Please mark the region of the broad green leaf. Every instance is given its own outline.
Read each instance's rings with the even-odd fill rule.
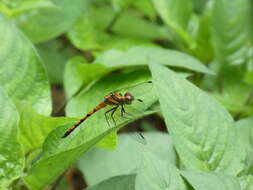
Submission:
[[[69,145],[73,145],[72,141],[68,139],[64,141],[61,137],[64,132],[62,129],[60,134],[56,129],[56,134],[52,133],[46,141],[47,147],[43,147],[42,157],[33,165],[24,178],[25,183],[30,189],[37,190],[43,189],[45,186],[51,183],[62,173],[69,167],[85,152],[94,145],[100,140],[114,130],[112,128],[104,132],[96,135],[96,137],[92,136],[89,138],[83,138],[81,143],[79,138],[79,146],[74,147],[70,148]],[[54,149],[55,152],[50,151],[50,149]],[[60,142],[61,146],[62,147],[58,147]],[[89,134],[92,132],[90,130]],[[89,135],[86,136],[89,137]],[[68,143],[65,142],[68,141]]]
[[[199,172],[185,171],[181,171],[181,174],[185,177],[189,184],[191,184],[194,188],[196,190],[242,190],[239,183],[238,179],[236,177],[228,175],[222,173],[210,172]]]
[[[189,20],[192,15],[192,1],[186,0],[176,0],[178,1],[170,0],[152,0],[154,6],[158,13],[166,24],[185,42],[190,46],[194,45],[194,43],[190,35],[185,30],[188,24]]]
[[[18,133],[18,127],[19,117],[16,109],[14,105],[5,92],[3,88],[0,88],[0,109],[1,107],[0,116],[0,132],[1,136],[0,141],[0,153],[1,151],[0,158],[0,189],[7,189],[6,185],[9,185],[13,181],[22,175],[22,171],[24,166],[24,156],[21,145],[19,144]]]
[[[239,178],[239,181],[241,186],[241,190],[253,190],[253,176],[251,175],[247,175],[249,176],[243,176]]]
[[[139,15],[132,11],[126,11],[122,12],[114,24],[111,28],[112,32],[107,32],[107,27],[117,14],[111,7],[102,5],[100,6],[94,5],[93,6],[91,2],[90,6],[87,6],[86,10],[80,18],[76,21],[74,25],[69,31],[67,36],[70,39],[74,46],[82,50],[91,50],[89,49],[101,50],[110,48],[125,49],[133,45],[149,44],[149,41],[157,38],[160,39],[167,39],[169,34],[164,28],[153,23],[143,19]]]
[[[83,57],[79,56],[76,56],[71,59],[70,59],[66,65],[64,73],[64,88],[66,93],[66,97],[70,97],[74,95],[74,94],[93,81],[97,80],[105,74],[110,72],[112,70],[111,69],[100,64],[88,64]]]
[[[225,69],[224,72],[227,72],[226,67],[229,65],[243,64],[246,60],[246,56],[250,43],[250,28],[251,24],[250,15],[250,0],[232,0],[234,1],[226,0],[215,0],[214,3],[211,16],[211,21],[213,44],[216,56],[219,62],[221,69]]]
[[[26,0],[18,1],[9,0],[2,2],[0,2],[0,12],[2,11],[4,14],[9,16],[10,17],[14,17],[25,13],[26,12],[36,9],[47,8],[55,8],[55,5],[49,0]]]
[[[30,102],[33,106],[39,113],[48,114],[51,112],[51,101],[49,85],[47,76],[45,70],[39,57],[33,46],[23,34],[19,32],[13,24],[0,14],[0,34],[1,38],[0,51],[0,83],[3,87],[9,96],[16,102],[21,100]]]
[[[246,165],[244,169],[244,173],[249,174],[253,174],[253,157],[252,159],[253,151],[253,127],[252,129],[253,123],[253,118],[251,117],[249,118],[243,119],[236,122],[236,126],[240,139],[242,142],[246,150]]]
[[[35,112],[29,105],[25,104],[24,104],[20,106],[19,105],[20,119],[19,127],[20,129],[20,141],[24,148],[24,153],[29,153],[37,149],[41,148],[44,141],[48,134],[54,129],[58,126],[63,124],[70,123],[77,120],[78,119],[63,117],[52,117],[41,115]]]
[[[242,171],[245,158],[245,153],[235,127],[233,119],[229,113],[214,99],[192,84],[172,71],[162,66],[155,64],[150,64],[150,68],[152,73],[155,88],[159,98],[162,113],[165,119],[168,130],[172,136],[173,142],[183,164],[188,169],[199,171],[214,171],[219,171],[230,174],[235,175]]]
[[[109,127],[106,122],[104,115],[104,109],[95,114],[82,124],[71,134],[66,138],[61,138],[66,131],[73,123],[61,126],[56,129],[49,134],[43,145],[42,157],[33,165],[24,178],[25,183],[32,189],[41,189],[46,185],[54,181],[59,175],[79,158],[84,152],[101,142],[108,134],[110,138],[111,133],[115,133],[115,131],[136,119],[146,116],[155,112],[145,111],[146,106],[140,114],[136,115],[131,119],[124,119],[118,120],[117,124]],[[90,88],[86,94],[89,95],[85,97],[85,92],[79,96],[76,97],[75,103],[79,102],[78,107],[74,106],[72,100],[70,103],[72,104],[72,108],[67,108],[68,115],[82,116],[86,113],[86,109],[93,109],[96,104],[103,100],[104,92],[109,89],[110,91],[116,87],[122,87],[125,85],[129,86],[139,81],[147,79],[142,75],[138,75],[130,73],[125,75],[121,74],[113,74],[108,77],[101,80]],[[148,106],[157,100],[155,96],[152,96],[145,94],[141,98],[150,100],[144,103]],[[110,141],[108,144],[103,143],[102,145],[107,148],[111,148],[112,144]],[[84,107],[83,102],[87,102]],[[130,76],[132,80],[128,80]]]
[[[65,0],[52,0],[52,2],[55,6],[51,8],[47,8],[43,9],[33,10],[21,15],[20,17],[16,17],[15,21],[22,29],[27,36],[35,43],[42,42],[52,39],[60,35],[70,28],[75,20],[78,18],[84,9],[86,3],[82,0],[71,0],[73,1]]]
[[[161,48],[155,47],[134,46],[130,48],[124,52],[117,50],[109,50],[98,56],[94,63],[99,63],[109,67],[126,67],[133,66],[146,65],[151,62],[154,62],[158,64],[166,65],[175,67],[184,68],[195,71],[210,74],[214,73],[206,67],[199,61],[193,57],[174,50],[169,50]]]
[[[120,175],[135,174],[138,170],[142,161],[143,153],[143,149],[150,149],[159,159],[176,164],[176,156],[169,137],[168,135],[163,133],[157,132],[147,132],[143,134],[147,143],[146,145],[139,142],[138,138],[137,133],[131,134],[125,134],[119,135],[119,142],[115,151],[110,151],[98,148],[91,150],[81,157],[78,163],[78,167],[83,173],[85,177],[86,182],[90,185],[98,183],[108,178]]]
[[[165,159],[163,160],[154,154],[146,150],[147,151],[144,151],[143,159],[141,163],[141,166],[137,173],[136,178],[135,190],[162,190],[166,189],[171,190],[186,190],[186,187],[181,177],[178,169],[173,165]]]
[[[59,40],[53,40],[45,43],[41,43],[36,46],[37,49],[42,59],[45,64],[49,77],[51,83],[56,84],[62,84],[64,68],[66,64],[68,59],[74,54],[73,50],[65,46],[64,42]]]
[[[102,182],[93,186],[87,188],[86,190],[132,190],[134,189],[135,181],[136,176],[134,175],[123,175],[119,176],[113,177]]]

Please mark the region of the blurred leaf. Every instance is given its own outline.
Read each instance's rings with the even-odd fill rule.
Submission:
[[[78,119],[73,118],[61,117],[50,117],[38,114],[27,104],[24,104],[19,106],[20,118],[19,129],[20,127],[20,140],[24,148],[24,151],[26,154],[31,152],[39,148],[41,148],[44,141],[48,134],[54,129],[58,126],[68,123],[70,123],[77,120]]]
[[[64,68],[67,61],[71,56],[73,54],[74,54],[73,50],[72,50],[64,45],[63,41],[57,40],[54,40],[39,44],[36,47],[45,64],[49,77],[51,83],[54,84],[62,84]]]
[[[160,159],[152,153],[147,151],[144,151],[143,159],[141,163],[141,166],[137,174],[136,179],[135,189],[138,190],[162,190],[166,189],[173,190],[186,190],[186,187],[179,173],[179,170],[173,165],[169,162],[165,162],[165,161]]]
[[[247,72],[245,73],[244,80],[246,83],[251,85],[252,87],[253,83],[253,47],[251,46],[248,51],[247,56]]]
[[[202,12],[205,11],[206,6],[209,0],[193,0],[193,5],[194,9],[196,12],[202,14],[200,13],[204,13]]]
[[[110,50],[106,51],[98,57],[94,62],[102,64],[109,67],[114,67],[119,68],[132,66],[145,65],[151,62],[164,65],[172,66],[176,67],[189,69],[194,71],[201,72],[209,74],[214,74],[206,67],[199,61],[193,57],[174,50],[169,50],[161,48],[155,47],[134,46],[130,48],[124,52],[117,50]]]
[[[56,7],[29,11],[25,14],[23,14],[15,19],[18,24],[22,29],[27,36],[35,43],[42,42],[52,39],[60,35],[70,28],[73,23],[82,12],[85,6],[85,2],[82,0],[71,0],[73,1],[65,0],[52,0],[52,2]]]
[[[66,66],[64,77],[64,86],[66,91],[67,97],[70,97],[86,86],[93,81],[98,79],[107,74],[118,69],[127,68],[135,66],[140,66],[145,65],[154,60],[157,63],[166,65],[171,66],[179,67],[210,74],[214,74],[200,62],[194,58],[190,56],[176,51],[153,47],[136,46],[131,48],[124,52],[117,50],[110,50],[106,51],[99,56],[95,60],[92,64],[85,64],[85,60],[80,57],[75,57],[69,61],[69,62]]]
[[[111,0],[113,6],[116,11],[122,11],[122,9],[126,9],[131,5],[133,4],[134,0]]]
[[[192,185],[195,190],[219,190],[242,190],[240,186],[239,182],[236,177],[228,175],[222,174],[224,173],[208,172],[199,172],[185,171],[181,171],[181,174],[187,179],[188,183]]]
[[[244,167],[243,162],[245,159],[245,152],[235,128],[233,119],[223,107],[211,97],[187,81],[182,77],[178,76],[173,72],[160,65],[152,64],[150,66],[156,91],[159,96],[161,110],[166,122],[168,130],[173,138],[173,142],[183,164],[188,169],[199,171],[205,170],[218,171],[234,175],[238,174]]]
[[[236,0],[232,1],[226,0],[215,0],[212,7],[211,16],[211,23],[210,21],[212,40],[216,59],[211,66],[217,71],[218,75],[211,83],[216,84],[214,91],[215,91],[215,95],[226,107],[230,111],[238,116],[248,116],[253,114],[253,103],[249,100],[252,93],[252,88],[243,81],[245,76],[246,64],[250,56],[251,36],[251,32],[250,0]]]
[[[113,177],[102,182],[93,186],[87,188],[86,190],[119,190],[130,190],[134,189],[135,181],[135,175],[123,175],[119,176]]]
[[[212,6],[211,17],[211,32],[216,61],[212,63],[214,68],[215,67],[218,74],[215,83],[218,84],[215,90],[217,94],[215,94],[233,114],[245,116],[252,115],[253,111],[252,103],[247,101],[247,100],[251,95],[252,88],[243,82],[246,69],[246,62],[248,58],[248,52],[251,45],[251,32],[250,0],[236,0],[232,1],[226,0],[216,0]]]
[[[28,187],[35,190],[41,189],[46,185],[54,181],[57,176],[58,176],[90,148],[94,146],[106,137],[120,128],[136,119],[146,116],[154,112],[143,110],[139,115],[135,115],[132,119],[122,119],[113,127],[108,127],[102,111],[97,113],[82,124],[70,135],[66,138],[61,138],[66,131],[72,124],[59,127],[50,133],[43,144],[43,149],[41,158],[36,163],[32,165],[31,169],[27,172],[27,176],[23,178]],[[94,85],[87,91],[79,96],[76,97],[75,101],[79,102],[77,107],[70,102],[72,104],[72,108],[67,107],[68,115],[72,115],[81,116],[86,113],[86,109],[93,109],[103,98],[106,93],[103,93],[108,90],[116,89],[125,85],[129,86],[134,84],[138,81],[146,81],[144,75],[139,75],[133,79],[134,74],[129,74],[125,76],[115,74],[100,80],[99,82]],[[153,103],[157,100],[156,97],[147,96],[147,94],[143,94],[144,100],[146,97],[150,100],[144,103],[148,105]],[[110,141],[107,145],[103,144],[104,147],[111,148],[112,144]],[[85,101],[89,103],[83,105]],[[129,80],[130,76],[133,80]]]
[[[10,97],[16,102],[25,100],[30,102],[33,106],[39,113],[48,114],[51,112],[51,100],[48,79],[46,75],[45,70],[39,57],[32,44],[17,30],[15,26],[0,14],[0,34],[1,38],[0,51],[0,83],[4,88]]]
[[[133,6],[142,11],[152,20],[154,20],[156,16],[156,12],[151,0],[137,0],[139,1],[135,1],[131,2],[133,3]]]
[[[243,176],[239,178],[239,181],[241,186],[241,190],[253,190],[253,176],[251,175],[247,175],[249,176]]]
[[[24,165],[24,157],[21,145],[19,144],[18,135],[18,127],[19,117],[16,108],[2,88],[0,88],[0,105],[1,109],[0,116],[0,132],[1,136],[0,141],[0,153],[1,151],[0,160],[0,189],[7,189],[7,185],[11,184],[14,180],[21,176]]]
[[[235,84],[229,83],[227,84],[224,89],[221,93],[217,92],[214,92],[213,94],[217,100],[221,103],[236,117],[248,117],[252,115],[253,113],[253,103],[251,99],[253,92],[253,88],[239,81],[236,83],[238,84],[234,83]]]
[[[66,65],[64,73],[64,88],[66,93],[66,97],[70,97],[74,95],[78,90],[82,89],[82,87],[86,86],[91,82],[96,80],[103,76],[105,74],[111,71],[111,69],[104,66],[105,65],[97,64],[88,64],[84,58],[80,56],[76,56],[71,59],[70,59]]]
[[[205,15],[201,17],[196,16],[192,18],[199,18],[194,22],[197,22],[198,27],[195,27],[196,33],[192,35],[195,40],[196,44],[196,46],[189,50],[190,52],[205,63],[209,63],[213,58],[213,48],[211,43],[210,26],[209,15]]]
[[[172,0],[153,0],[153,3],[156,9],[162,18],[168,26],[177,27],[184,29],[186,28],[190,18],[192,14],[192,3],[191,1],[183,0],[174,1]],[[183,4],[184,6],[181,5]]]
[[[112,32],[107,32],[107,28],[117,14],[111,7],[107,6],[96,6],[92,7],[88,7],[82,17],[79,18],[75,23],[72,29],[69,30],[68,34],[68,38],[70,39],[74,46],[82,50],[91,50],[89,49],[101,50],[111,48],[125,49],[133,45],[148,44],[150,40],[157,38],[168,38],[168,32],[164,28],[146,20],[145,20],[139,15],[132,11],[127,11],[123,12],[120,16],[118,16],[114,24],[111,28]]]
[[[211,21],[213,44],[216,56],[219,62],[221,68],[226,69],[227,65],[241,64],[245,62],[247,51],[249,47],[250,43],[250,28],[251,24],[250,13],[250,0],[232,0],[234,1],[226,0],[215,0],[211,16]]]
[[[183,39],[183,40],[189,47],[194,46],[194,42],[189,34],[185,30],[192,15],[192,1],[186,0],[176,0],[178,1],[170,0],[152,0],[153,3],[158,13],[166,24],[181,38]]]
[[[6,0],[8,1],[0,2],[0,12],[2,12],[7,15],[7,16],[12,17],[18,16],[25,13],[26,12],[36,9],[47,8],[56,8],[56,6],[49,0],[22,0],[22,1]]]
[[[137,133],[131,134],[125,134],[119,135],[119,142],[115,151],[110,151],[102,149],[94,149],[88,152],[82,156],[78,163],[79,168],[83,173],[88,184],[91,185],[98,183],[108,178],[120,175],[136,174],[141,163],[144,148],[149,149],[160,159],[167,162],[176,163],[176,156],[169,137],[168,135],[163,133],[157,132],[147,132],[143,134],[147,142],[147,145],[143,145],[135,139],[135,135],[139,135]]]
[[[249,117],[251,118],[242,119],[236,122],[236,128],[238,132],[240,139],[242,142],[246,150],[246,165],[244,169],[244,173],[249,174],[253,174],[253,157],[252,159],[253,151],[253,127],[252,129],[253,123],[253,117]]]

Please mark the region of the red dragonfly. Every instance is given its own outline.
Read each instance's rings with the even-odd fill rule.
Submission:
[[[105,112],[105,117],[108,125],[110,125],[108,120],[108,116],[109,112],[111,115],[112,121],[113,119],[114,124],[116,124],[116,122],[113,116],[114,116],[114,114],[118,108],[120,109],[121,117],[124,117],[127,113],[127,115],[131,115],[131,114],[126,112],[124,107],[133,103],[134,100],[138,100],[136,101],[143,103],[143,100],[139,98],[136,98],[135,95],[127,91],[123,94],[118,91],[122,91],[123,89],[121,89],[113,92],[112,92],[104,97],[104,100],[97,105],[94,109],[89,112],[72,126],[66,131],[62,137],[63,138],[67,137],[70,134],[82,123],[95,113],[101,109],[107,106],[113,106],[113,107]],[[148,81],[143,83],[138,84],[135,86],[133,87],[139,86],[145,83],[146,84],[152,84],[152,81]],[[128,89],[129,88],[124,88],[124,89]]]

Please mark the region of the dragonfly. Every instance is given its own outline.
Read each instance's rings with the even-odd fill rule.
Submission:
[[[130,113],[126,112],[125,106],[130,106],[135,101],[137,101],[143,104],[144,104],[144,101],[140,98],[134,95],[138,93],[132,93],[130,89],[133,88],[140,86],[145,86],[144,88],[149,91],[152,90],[150,87],[146,88],[147,85],[152,87],[152,81],[147,81],[142,83],[141,83],[129,88],[123,88],[112,92],[104,96],[104,100],[100,102],[97,106],[90,111],[83,117],[80,119],[72,126],[66,131],[62,137],[63,138],[67,137],[68,136],[78,127],[86,120],[98,111],[106,107],[107,106],[111,106],[111,108],[104,113],[107,124],[110,126],[109,119],[109,113],[110,115],[112,120],[115,125],[116,125],[116,121],[114,117],[115,112],[120,109],[120,114],[122,118],[127,118],[126,115],[130,116],[134,116]],[[143,92],[138,92],[141,93],[143,94]],[[140,136],[142,136],[141,133]]]

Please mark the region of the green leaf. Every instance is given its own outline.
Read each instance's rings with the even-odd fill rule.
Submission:
[[[142,134],[147,142],[146,146],[140,143],[138,138],[137,133],[131,134],[125,134],[119,135],[119,142],[115,151],[110,151],[102,149],[94,149],[88,152],[82,156],[78,163],[78,167],[83,173],[88,184],[92,185],[114,176],[130,174],[135,174],[140,166],[143,154],[143,149],[150,149],[158,158],[167,162],[176,163],[176,156],[169,137],[168,135],[163,133],[157,132],[146,132]]]
[[[104,115],[105,110],[98,112],[93,116],[83,123],[71,134],[66,138],[61,138],[68,128],[73,125],[73,123],[59,127],[50,133],[44,143],[41,157],[36,163],[32,165],[31,169],[27,172],[27,176],[23,178],[28,187],[32,189],[41,189],[46,185],[52,182],[66,169],[82,155],[86,151],[101,142],[106,137],[117,130],[130,122],[153,113],[152,111],[146,111],[146,106],[140,114],[136,115],[131,119],[125,119],[117,120],[117,125],[108,127]],[[98,103],[103,100],[103,96],[106,94],[105,91],[115,89],[115,87],[122,87],[125,85],[129,86],[130,85],[145,80],[144,75],[130,73],[125,75],[121,74],[113,74],[101,80],[91,87],[90,86],[89,91],[83,91],[80,96],[74,97],[75,103],[79,102],[76,108],[72,101],[72,111],[68,106],[67,110],[68,114],[82,116],[87,111],[84,109],[93,109],[96,105]],[[153,103],[157,100],[155,96],[144,94],[141,98],[148,99],[145,103],[147,106]],[[102,146],[109,148],[115,145],[111,142],[112,140],[106,144],[103,142]],[[114,117],[120,117],[119,113]],[[87,102],[84,107],[83,102]],[[149,78],[149,75],[145,77]],[[130,78],[134,80],[129,80]]]
[[[247,175],[249,176],[243,176],[239,178],[239,180],[241,187],[242,190],[253,190],[253,176],[251,175]]]
[[[87,188],[86,190],[119,190],[130,190],[134,189],[135,181],[135,175],[123,175],[119,176],[113,177],[102,182],[93,186]]]
[[[25,153],[29,153],[37,149],[41,148],[44,141],[48,134],[54,129],[58,126],[68,123],[70,123],[77,120],[78,119],[73,118],[61,117],[50,117],[38,114],[27,104],[22,104],[24,105],[19,106],[20,118],[19,129],[20,127],[20,142],[22,143],[24,150]]]
[[[173,165],[170,162],[163,160],[150,152],[146,150],[147,151],[144,151],[143,159],[141,163],[141,166],[137,174],[136,179],[135,189],[138,190],[162,190],[166,189],[173,190],[186,190],[186,187],[179,173],[179,170]]]
[[[106,51],[97,58],[93,63],[99,63],[109,67],[121,67],[119,68],[133,66],[145,65],[152,62],[159,64],[170,66],[184,68],[195,71],[210,74],[214,73],[206,67],[199,61],[193,57],[189,55],[179,52],[179,51],[163,49],[164,48],[153,47],[135,46],[130,48],[124,52],[117,50],[110,50]]]
[[[173,142],[182,162],[187,169],[195,170],[199,171],[204,170],[213,170],[235,175],[239,173],[244,167],[243,162],[245,158],[245,153],[234,125],[233,117],[214,99],[198,88],[186,80],[170,70],[157,64],[150,64],[150,68],[152,73],[155,88],[159,98],[162,113],[165,119],[168,130],[173,138]]]
[[[249,118],[243,119],[236,122],[236,128],[238,132],[240,139],[242,142],[246,150],[246,165],[244,169],[244,173],[248,174],[252,174],[253,172],[253,160],[252,156],[253,152],[253,127],[252,129],[253,121],[253,117],[251,117]]]
[[[31,0],[13,1],[14,0],[10,1],[0,2],[0,11],[1,11],[10,17],[13,17],[18,16],[25,13],[26,12],[31,11],[35,9],[48,8],[56,8],[54,4],[49,0]]]
[[[174,1],[172,0],[153,0],[153,3],[156,9],[161,17],[165,22],[167,24],[170,26],[180,27],[184,29],[187,25],[192,14],[192,3],[191,1],[183,0]],[[181,5],[183,4],[184,6]]]
[[[134,1],[132,2],[134,7],[135,7],[143,12],[148,16],[149,16],[150,19],[155,20],[156,16],[156,12],[152,3],[151,0],[137,0],[139,1]]]
[[[30,102],[33,106],[39,113],[48,114],[51,112],[51,101],[49,85],[47,76],[45,70],[39,57],[32,44],[18,31],[14,25],[0,14],[0,34],[1,38],[0,51],[0,83],[11,98],[15,102],[22,101],[26,101]]]
[[[181,171],[181,174],[187,179],[188,183],[192,185],[193,186],[195,190],[216,190],[220,189],[225,190],[241,190],[241,188],[239,182],[237,178],[233,176],[222,174],[224,173],[208,172],[199,172],[185,171]]]
[[[246,105],[248,97],[250,97],[250,86],[246,85],[243,80],[246,69],[246,62],[248,59],[248,52],[250,51],[251,41],[251,9],[250,0],[233,0],[235,1],[223,0],[220,1],[216,0],[213,5],[211,15],[211,32],[216,62],[213,62],[213,66],[216,67],[218,75],[216,81],[219,85],[217,88],[219,91],[219,98],[230,111],[237,114],[245,116],[252,115],[253,111],[251,106]]]
[[[191,35],[193,36],[196,43],[196,46],[189,50],[191,53],[193,55],[201,60],[205,63],[207,63],[211,62],[214,56],[213,47],[212,48],[210,29],[210,17],[209,15],[205,15],[201,17],[194,16],[195,19],[192,19],[193,22],[197,22],[196,25],[198,25],[193,27],[194,29],[192,30],[197,30]]]
[[[194,10],[198,13],[203,13],[201,12],[205,11],[206,5],[207,7],[208,0],[193,0],[193,4]]]
[[[191,47],[194,43],[190,35],[185,30],[192,15],[192,1],[186,0],[176,0],[178,1],[170,0],[152,0],[154,6],[158,13],[166,24],[180,37]]]
[[[232,0],[234,1],[226,0],[215,0],[214,3],[211,16],[211,21],[213,44],[216,56],[219,62],[221,68],[225,69],[224,72],[227,72],[225,68],[229,65],[243,64],[246,60],[246,56],[250,43],[250,28],[251,24],[250,11],[250,0]]]
[[[84,58],[80,57],[75,57],[69,61],[66,67],[64,75],[64,86],[66,90],[67,97],[70,97],[86,86],[93,81],[98,79],[112,71],[124,68],[128,68],[132,66],[140,66],[145,65],[154,60],[158,63],[170,66],[180,67],[205,73],[212,74],[212,71],[208,70],[202,63],[190,56],[176,51],[153,47],[136,46],[128,49],[127,51],[111,50],[106,51],[99,56],[97,58],[92,64],[85,64],[86,62]],[[152,55],[152,61],[150,56],[150,55]],[[170,61],[173,60],[173,62]]]
[[[21,15],[21,16],[16,18],[15,20],[22,29],[27,36],[35,43],[47,41],[60,35],[70,28],[75,20],[78,18],[84,9],[85,5],[84,0],[71,0],[73,1],[65,0],[51,0],[55,7],[42,9],[31,11]]]
[[[42,155],[38,161],[33,165],[24,178],[25,183],[30,189],[37,190],[43,189],[45,186],[51,183],[72,164],[85,152],[96,144],[100,140],[102,139],[111,132],[116,129],[112,128],[95,135],[93,130],[86,133],[86,137],[82,136],[82,142],[78,137],[79,145],[77,145],[77,141],[71,138],[64,141],[61,137],[66,129],[66,126],[64,132],[62,128],[53,132],[46,140],[44,144]]]
[[[67,36],[73,44],[76,47],[82,50],[91,50],[89,49],[101,50],[110,48],[125,49],[133,45],[149,44],[151,39],[152,40],[156,38],[161,39],[168,38],[168,32],[162,27],[148,21],[140,17],[141,16],[132,11],[125,11],[120,14],[117,18],[117,12],[114,12],[112,8],[108,6],[99,6],[91,4],[86,10],[82,16],[76,21],[74,25],[69,31]],[[111,29],[113,32],[107,32],[107,28],[115,16],[117,19]]]
[[[56,40],[49,41],[45,43],[41,43],[36,46],[37,49],[42,59],[45,64],[47,72],[49,76],[50,82],[53,84],[62,84],[64,68],[67,62],[67,61],[74,53],[71,49],[65,46],[64,42],[56,39]]]
[[[108,73],[112,70],[111,69],[100,64],[88,64],[84,58],[80,56],[76,56],[71,59],[70,59],[66,65],[64,73],[64,88],[66,93],[66,97],[70,97],[74,95],[74,94],[93,81],[97,80],[98,79],[107,73]]]
[[[9,185],[13,181],[22,175],[22,171],[24,166],[24,155],[20,144],[18,138],[18,128],[19,116],[16,109],[14,105],[2,88],[0,88],[0,109],[1,107],[0,116],[0,132],[1,136],[0,141],[0,153],[1,151],[0,160],[0,189],[7,189],[6,185]]]

